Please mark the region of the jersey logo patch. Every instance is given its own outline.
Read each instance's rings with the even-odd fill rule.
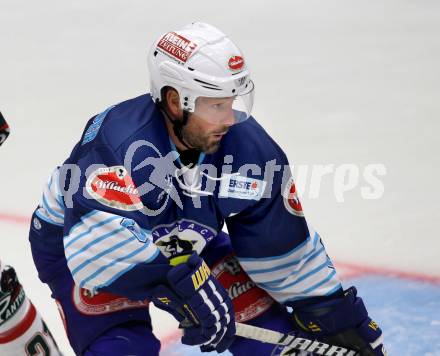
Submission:
[[[107,292],[99,292],[95,294],[92,293],[86,289],[73,285],[72,300],[77,310],[83,314],[90,315],[101,315],[123,310],[138,308],[147,308],[149,303],[148,300],[138,301],[130,300],[124,297],[115,295]]]
[[[112,167],[100,168],[93,172],[88,178],[86,184],[86,189],[89,194],[103,205],[113,208],[128,211],[134,211],[142,209],[143,205],[141,201],[136,187],[132,179],[128,174],[126,170],[123,166],[114,166]]]
[[[210,228],[196,222],[184,219],[167,225],[160,225],[153,230],[152,235],[156,245],[166,257],[170,259],[177,256],[186,255],[191,254],[193,250],[200,254],[207,243],[210,241],[217,235],[215,231]]]
[[[238,261],[234,255],[228,255],[221,260],[212,268],[211,272],[219,281],[226,290],[233,304],[236,322],[245,322],[254,318],[260,315],[270,308],[274,301],[265,291],[257,286],[242,269]]]
[[[262,180],[234,175],[230,175],[228,179],[222,179],[219,192],[219,197],[230,198],[242,199],[247,200],[260,200],[264,192],[266,186],[266,182]]]
[[[298,197],[296,189],[293,178],[290,178],[288,182],[285,187],[283,194],[283,199],[285,208],[292,214],[299,217],[303,217],[304,215],[302,207]]]
[[[159,41],[156,48],[165,54],[177,60],[182,63],[186,63],[190,56],[197,46],[197,44],[174,32],[169,32],[162,37]]]

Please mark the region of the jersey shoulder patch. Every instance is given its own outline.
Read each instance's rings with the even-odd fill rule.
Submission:
[[[116,106],[114,105],[108,108],[99,114],[95,117],[90,125],[85,132],[82,140],[81,145],[83,145],[92,141],[95,139],[104,120],[110,110]]]

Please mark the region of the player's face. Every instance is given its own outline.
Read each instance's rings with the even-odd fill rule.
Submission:
[[[196,101],[196,107],[194,113],[190,114],[188,122],[183,128],[182,133],[184,140],[191,146],[209,154],[217,151],[220,145],[221,139],[235,122],[234,114],[232,107],[234,101],[234,97],[222,98],[217,98],[199,97]]]

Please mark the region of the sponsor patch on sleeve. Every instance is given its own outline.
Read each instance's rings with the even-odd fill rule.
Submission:
[[[297,193],[293,178],[290,178],[288,182],[285,187],[283,194],[283,199],[285,208],[292,214],[296,216],[303,217],[304,215],[302,207],[299,199]]]
[[[212,273],[218,280],[228,293],[229,296],[232,301],[236,320],[238,322],[245,322],[255,318],[263,313],[267,310],[274,304],[274,300],[269,296],[267,292],[260,288],[255,284],[241,267],[238,261],[234,255],[228,255],[223,258],[214,265],[212,269]]]
[[[147,308],[149,303],[148,300],[141,300],[133,301],[121,296],[119,296],[106,292],[93,293],[87,290],[74,285],[72,292],[72,298],[74,305],[79,312],[86,315],[102,315],[119,311],[138,308]]]
[[[226,198],[232,198],[248,200],[260,200],[263,195],[266,186],[266,182],[262,180],[251,178],[234,175],[229,175],[227,176],[222,176],[221,185],[220,183],[219,197]]]
[[[128,211],[133,211],[142,209],[143,205],[138,193],[138,191],[131,177],[123,166],[114,166],[110,167],[100,168],[93,172],[88,178],[86,184],[86,189],[89,194],[103,205],[113,208]]]

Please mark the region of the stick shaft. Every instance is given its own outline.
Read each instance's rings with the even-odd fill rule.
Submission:
[[[276,331],[258,327],[241,323],[235,323],[236,327],[236,335],[242,337],[276,345],[284,346],[288,346],[295,350],[312,352],[317,355],[353,356],[358,355],[358,353],[344,348],[298,337]]]

